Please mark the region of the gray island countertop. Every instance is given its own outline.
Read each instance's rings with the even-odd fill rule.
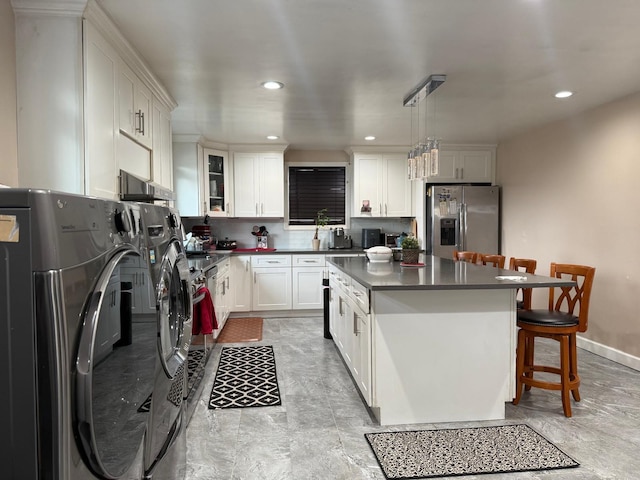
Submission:
[[[576,285],[569,279],[559,279],[550,277],[467,263],[429,255],[420,255],[424,266],[403,266],[398,262],[373,263],[362,257],[339,257],[327,256],[327,261],[343,272],[373,291],[379,290],[444,290],[532,288]],[[520,279],[500,279],[495,277],[515,277]]]

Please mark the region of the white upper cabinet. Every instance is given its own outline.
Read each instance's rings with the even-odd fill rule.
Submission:
[[[284,217],[284,158],[282,152],[255,153],[251,152],[234,152],[233,157],[233,180],[234,184],[233,207],[233,217]]]
[[[108,42],[98,33],[91,23],[84,21],[85,63],[84,87],[85,97],[85,190],[88,195],[115,200],[118,196],[118,166],[116,153],[118,124],[116,103],[118,68],[118,55]]]
[[[152,131],[153,127],[152,122],[153,98],[151,91],[124,62],[120,62],[120,68],[118,93],[119,99],[119,125],[120,131],[141,144],[151,149],[152,147]]]
[[[211,216],[226,217],[232,215],[231,190],[232,181],[231,176],[231,167],[228,158],[228,153],[224,151],[205,148],[203,150],[203,165],[202,170],[204,174],[202,189],[204,195],[203,202],[206,213]]]
[[[354,152],[353,157],[353,216],[392,217],[412,216],[412,185],[407,176],[406,161],[406,153],[362,153]]]
[[[173,191],[173,172],[171,115],[168,109],[154,96],[153,103],[152,123],[153,129],[152,148],[152,181],[167,188]]]
[[[452,148],[441,148],[439,156],[439,165],[438,174],[430,176],[427,180],[428,183],[494,183],[495,146],[486,146],[486,147]]]

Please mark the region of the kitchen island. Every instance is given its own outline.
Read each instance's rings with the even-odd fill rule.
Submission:
[[[516,289],[522,287],[534,288],[573,285],[572,281],[477,265],[426,255],[420,267],[403,267],[398,262],[372,263],[363,258],[328,257],[330,288],[330,332],[363,398],[381,425],[505,419],[505,402],[512,400],[515,391]]]

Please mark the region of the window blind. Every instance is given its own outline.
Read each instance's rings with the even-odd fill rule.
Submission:
[[[329,218],[328,225],[344,225],[346,221],[346,168],[338,166],[334,167],[312,167],[290,166],[289,171],[289,225],[315,225],[315,221],[318,211],[327,208],[326,214]]]

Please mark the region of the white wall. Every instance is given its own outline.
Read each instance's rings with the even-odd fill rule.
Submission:
[[[550,262],[586,264],[596,267],[589,319],[589,329],[583,337],[640,358],[640,319],[638,315],[637,298],[640,293],[640,257],[635,251],[640,241],[640,117],[640,93],[592,110],[581,115],[528,132],[499,144],[497,178],[503,189],[503,254],[510,256],[538,259],[538,273],[548,274]],[[534,290],[534,307],[546,307],[548,290]]]
[[[16,101],[16,72],[14,14],[9,0],[0,0],[0,184],[16,187],[18,184],[17,149]]]

